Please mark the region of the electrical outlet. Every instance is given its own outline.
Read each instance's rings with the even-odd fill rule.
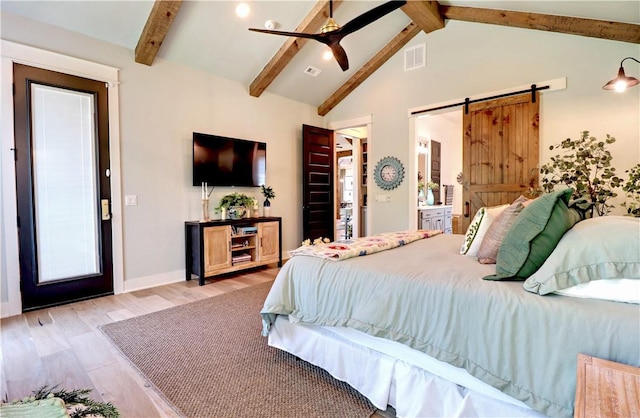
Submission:
[[[390,195],[377,195],[376,197],[376,201],[379,202],[390,202],[391,200],[391,199]]]
[[[125,206],[137,206],[138,202],[137,197],[137,195],[126,195],[125,198]]]

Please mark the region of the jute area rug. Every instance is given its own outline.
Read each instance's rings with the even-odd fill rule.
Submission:
[[[272,283],[268,282],[146,315],[102,326],[102,331],[121,352],[174,407],[182,415],[190,417],[369,417],[376,410],[366,399],[347,384],[336,380],[326,372],[285,352],[268,346],[266,338],[261,336],[261,319],[259,313]]]

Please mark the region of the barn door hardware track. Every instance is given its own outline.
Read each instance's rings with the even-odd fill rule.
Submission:
[[[413,116],[428,112],[450,108],[460,106],[464,106],[465,114],[469,114],[469,104],[502,98],[526,93],[530,92],[532,102],[536,103],[536,92],[539,91],[549,89],[549,85],[539,87],[533,83],[529,89],[516,91],[472,100],[467,97],[463,102],[445,105],[436,107],[413,111],[411,114]]]

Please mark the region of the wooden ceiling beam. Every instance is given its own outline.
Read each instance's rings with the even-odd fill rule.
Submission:
[[[254,97],[259,97],[264,91],[283,70],[293,58],[306,43],[309,39],[289,37],[249,86],[249,94]],[[316,33],[325,24],[329,17],[329,2],[326,0],[320,0],[316,4],[294,31],[295,32]],[[339,7],[343,0],[333,0],[333,6],[334,10]]]
[[[590,19],[503,10],[452,6],[440,6],[440,14],[447,19],[506,26],[547,31],[633,43],[640,44],[640,25],[627,23]]]
[[[424,1],[408,1],[405,5],[401,7],[402,11],[415,23],[420,27],[423,32],[428,33],[445,27],[444,20],[439,11],[439,3],[436,1]]]
[[[153,62],[166,36],[182,3],[182,0],[156,0],[141,34],[135,49],[135,61],[150,66]]]
[[[416,23],[412,22],[407,26],[386,45],[370,60],[351,77],[326,100],[318,107],[318,114],[324,116],[361,84],[381,66],[422,30]]]

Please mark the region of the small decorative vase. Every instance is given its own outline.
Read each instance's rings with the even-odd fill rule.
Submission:
[[[427,205],[434,205],[434,197],[433,192],[430,188],[429,190],[428,188],[426,201]]]
[[[202,199],[202,216],[200,222],[207,222],[210,220],[209,213],[209,200],[205,198],[206,199]]]
[[[246,207],[242,206],[233,206],[228,208],[228,215],[230,219],[240,219],[246,216]]]
[[[222,220],[226,220],[227,218],[227,211],[225,207],[221,207],[220,210],[221,216],[220,214],[220,219]]]
[[[263,216],[265,217],[269,217],[270,215],[270,202],[268,199],[264,201],[263,208]]]

